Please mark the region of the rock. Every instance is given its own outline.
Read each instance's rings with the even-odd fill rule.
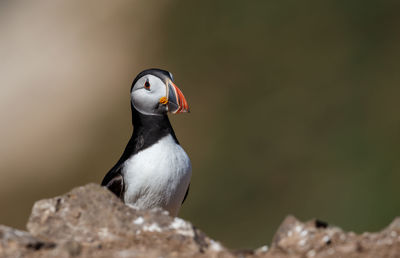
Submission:
[[[30,233],[11,228],[6,226],[0,225],[0,257],[20,257],[27,256],[34,251],[39,252],[42,250],[54,249],[55,244],[51,242],[45,242],[33,237]]]
[[[395,219],[387,228],[378,233],[365,233],[360,235],[350,232],[344,232],[340,228],[330,226],[322,221],[314,220],[304,223],[289,215],[282,223],[274,237],[270,247],[264,246],[254,250],[243,250],[231,251],[216,241],[208,237],[190,223],[179,218],[170,217],[166,211],[156,209],[152,210],[137,210],[124,204],[109,191],[95,184],[90,184],[75,189],[62,196],[36,202],[33,209],[27,225],[29,233],[0,225],[0,257],[145,257],[236,257],[293,258],[308,258],[317,257],[321,258],[390,257],[400,257],[400,218]]]
[[[63,248],[68,251],[71,256],[90,257],[158,257],[162,256],[181,257],[203,256],[212,257],[233,257],[223,246],[209,238],[191,224],[179,218],[171,218],[166,211],[157,209],[147,211],[137,210],[124,204],[108,190],[95,184],[90,184],[84,187],[78,187],[63,196],[36,202],[34,206],[30,217],[27,226],[32,235],[44,241],[54,241],[62,244]]]
[[[271,247],[264,257],[299,257],[334,258],[339,257],[344,258],[363,257],[367,258],[386,257],[400,257],[400,218],[395,219],[393,223],[387,228],[379,233],[365,233],[361,235],[357,235],[351,231],[347,233],[336,227],[328,227],[327,224],[317,220],[313,220],[306,223],[302,223],[292,216],[288,216],[281,225],[274,237]]]

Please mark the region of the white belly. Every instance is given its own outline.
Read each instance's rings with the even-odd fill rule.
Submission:
[[[167,135],[155,144],[131,157],[125,161],[122,171],[125,182],[125,192],[124,199],[125,203],[132,205],[141,209],[146,209],[160,207],[169,211],[171,216],[177,216],[182,202],[191,178],[191,164],[189,158],[181,146],[175,143],[171,135]]]

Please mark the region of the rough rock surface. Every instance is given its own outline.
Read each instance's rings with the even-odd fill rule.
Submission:
[[[125,205],[109,191],[95,184],[90,184],[83,187],[79,187],[62,196],[36,202],[33,209],[27,226],[29,233],[4,226],[0,226],[0,257],[183,257],[264,257],[268,258],[349,257],[400,257],[400,219],[396,219],[388,228],[379,233],[365,233],[361,235],[357,235],[351,232],[347,233],[336,227],[328,227],[325,223],[318,221],[303,223],[291,216],[287,217],[278,230],[270,247],[261,247],[257,250],[241,251],[229,250],[217,242],[208,237],[190,223],[178,218],[171,218],[165,211],[159,210],[140,211]]]
[[[400,257],[400,218],[395,219],[388,227],[379,233],[365,233],[361,235],[357,235],[352,232],[343,232],[339,227],[329,227],[326,223],[316,220],[311,221],[306,223],[302,223],[292,216],[288,216],[281,225],[274,237],[270,250],[264,257],[289,257],[298,258],[302,257],[345,258],[366,257],[371,258],[386,257]]]

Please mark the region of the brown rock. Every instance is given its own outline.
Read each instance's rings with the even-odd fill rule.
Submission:
[[[141,211],[130,207],[124,204],[109,191],[95,184],[91,184],[76,188],[65,195],[51,199],[35,202],[27,227],[32,235],[45,241],[54,241],[61,244],[62,248],[72,256],[91,257],[91,256],[102,257],[120,256],[127,257],[158,257],[162,256],[181,257],[203,256],[212,257],[231,257],[230,253],[222,246],[208,237],[189,223],[179,218],[171,218],[165,211],[157,210]]]
[[[33,237],[30,233],[11,228],[6,226],[0,225],[0,257],[22,257],[27,256],[33,251],[39,252],[42,250],[55,248],[55,244],[51,242],[45,242]]]
[[[339,227],[329,227],[324,223],[314,220],[306,223],[302,223],[292,216],[288,216],[279,228],[273,239],[271,247],[265,255],[259,257],[301,257],[332,258],[338,257],[343,258],[363,257],[367,258],[386,257],[400,257],[400,219],[398,218],[387,228],[379,233],[365,233],[361,235],[357,235],[352,232],[343,232]]]
[[[314,220],[304,223],[289,215],[281,225],[274,236],[270,249],[266,246],[253,250],[230,251],[217,242],[208,237],[190,223],[179,218],[172,218],[163,210],[137,210],[124,204],[110,192],[106,189],[94,184],[90,184],[83,187],[79,187],[62,196],[36,202],[27,226],[30,233],[14,229],[4,226],[0,226],[0,257],[151,257],[254,257],[277,258],[347,258],[364,257],[368,258],[385,257],[393,258],[400,257],[400,218],[396,219],[385,229],[378,233],[366,233],[358,235],[352,232],[345,232],[337,227],[332,227],[320,221]]]

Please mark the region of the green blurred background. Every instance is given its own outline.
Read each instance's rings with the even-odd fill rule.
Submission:
[[[32,205],[36,200],[61,194],[76,186],[92,182],[100,183],[104,175],[120,156],[131,134],[129,95],[131,81],[139,71],[153,66],[170,70],[189,102],[191,113],[171,117],[177,136],[192,160],[193,172],[190,195],[179,215],[231,248],[254,248],[268,243],[285,215],[292,214],[303,220],[318,218],[356,232],[380,230],[400,214],[400,104],[399,100],[400,32],[400,1],[352,1],[185,1],[181,0],[161,1],[21,1],[1,0],[0,5],[0,174],[0,223],[24,229]]]

